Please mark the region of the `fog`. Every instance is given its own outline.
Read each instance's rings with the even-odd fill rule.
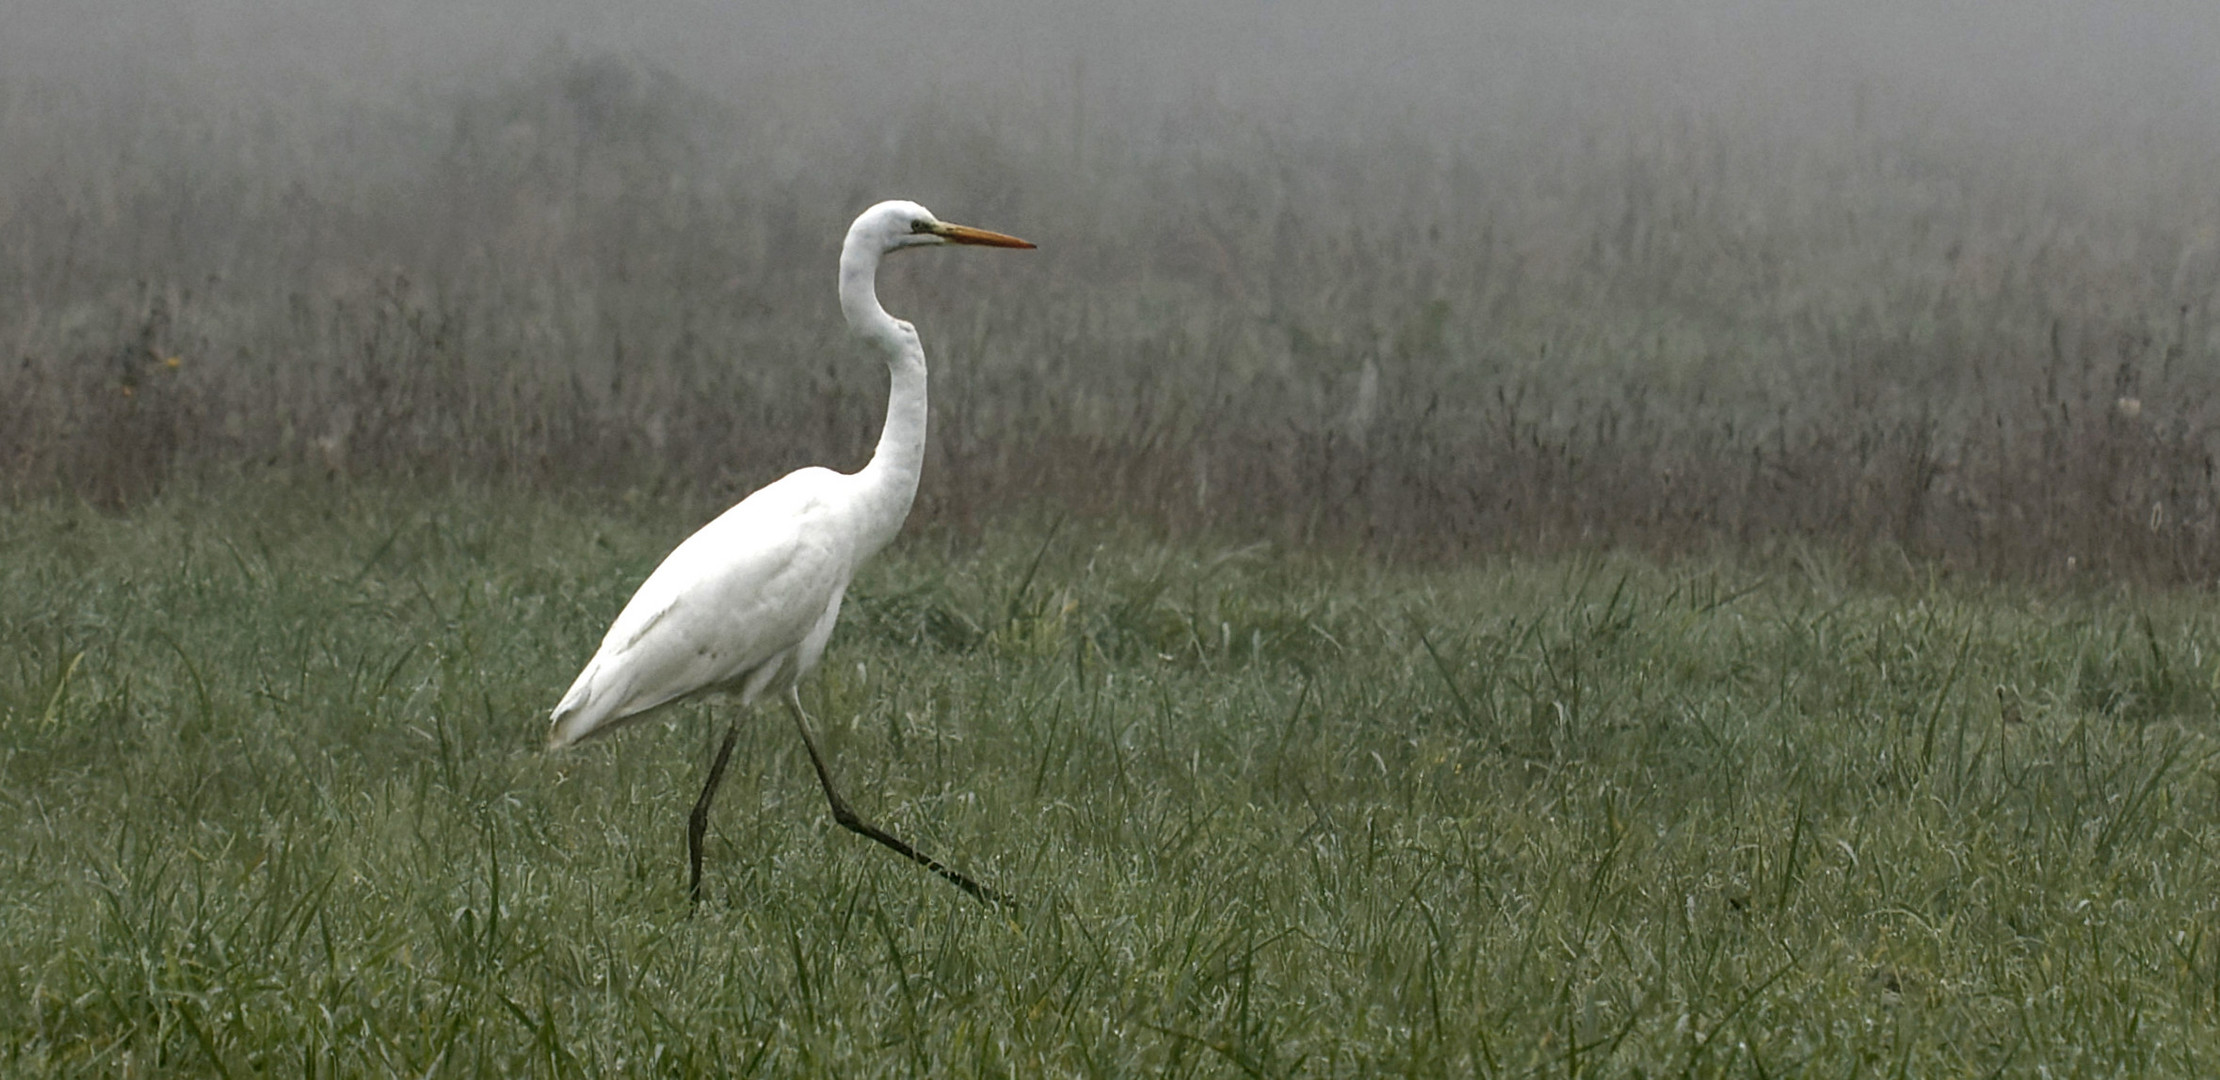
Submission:
[[[1738,123],[1827,126],[1858,116],[1871,123],[1938,124],[1973,135],[2068,142],[2128,130],[2165,138],[2210,139],[2220,109],[2220,16],[2198,3],[1976,2],[1781,3],[1774,0],[1387,5],[1381,10],[1323,2],[1057,3],[975,0],[952,4],[676,2],[608,3],[319,3],[195,0],[150,5],[121,0],[15,0],[0,12],[0,61],[13,76],[160,86],[227,98],[376,98],[513,66],[553,46],[625,52],[721,92],[742,93],[775,79],[801,82],[830,122],[863,122],[891,101],[939,95],[983,109],[1066,101],[1098,124],[1147,126],[1199,102],[1317,134],[1356,120],[1407,124],[1444,139],[1489,126],[1556,117],[1579,124],[1692,110],[1726,115]]]
[[[280,125],[306,140],[362,125],[369,109],[400,107],[511,77],[550,52],[619,57],[735,108],[758,128],[732,131],[735,155],[765,149],[764,129],[782,133],[771,168],[873,190],[908,177],[878,171],[872,154],[917,120],[920,103],[978,120],[1002,140],[1069,153],[1108,194],[1139,191],[1139,170],[1086,160],[1089,152],[1210,150],[1231,134],[1352,146],[1384,143],[1454,155],[1491,140],[1511,153],[1543,153],[1555,142],[1647,137],[1676,123],[1769,155],[1852,156],[1893,140],[1919,141],[1931,167],[1990,170],[2092,205],[2141,211],[2151,197],[2183,197],[2181,177],[2220,156],[2220,13],[2196,3],[1974,2],[1783,3],[1772,0],[1388,5],[1378,12],[1331,2],[1090,3],[974,0],[942,5],[843,0],[812,4],[651,1],[640,3],[305,3],[280,0],[14,0],[0,10],[0,72],[20,97],[22,88],[66,89],[106,120],[51,116],[85,152],[130,123],[113,114],[164,113],[223,132]],[[853,153],[822,160],[797,148],[808,139],[847,144]],[[20,144],[7,148],[18,159],[51,151]]]
[[[843,223],[871,200],[895,196],[1042,243],[1026,260],[899,260],[886,271],[896,308],[917,316],[935,358],[936,442],[922,515],[957,521],[1030,497],[1068,498],[1181,526],[1432,539],[1419,546],[1551,546],[1567,536],[1667,548],[1781,533],[1884,541],[1995,565],[2042,559],[2139,521],[2174,523],[2131,555],[2173,575],[2220,562],[2220,518],[2206,478],[2220,428],[2220,63],[2220,16],[2194,4],[1757,2],[1398,4],[1368,12],[1336,3],[576,3],[14,0],[0,9],[0,350],[0,430],[10,491],[91,490],[124,501],[194,462],[263,460],[372,474],[450,470],[574,483],[669,483],[719,499],[802,461],[849,461],[871,443],[884,377],[847,352],[826,282]],[[2136,424],[2105,426],[2106,408],[2133,399]]]

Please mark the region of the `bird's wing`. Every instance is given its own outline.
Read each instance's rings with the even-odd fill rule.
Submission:
[[[680,543],[645,581],[613,623],[598,650],[554,712],[553,743],[573,743],[612,723],[707,688],[747,683],[750,691],[781,672],[767,669],[787,664],[844,584],[849,570],[846,538],[837,527],[840,473],[806,468],[758,491]]]

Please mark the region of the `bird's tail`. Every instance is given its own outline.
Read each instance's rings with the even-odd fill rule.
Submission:
[[[561,749],[577,744],[599,729],[608,718],[608,702],[614,696],[597,693],[596,678],[601,664],[591,663],[580,674],[553,711],[547,746],[550,750]]]

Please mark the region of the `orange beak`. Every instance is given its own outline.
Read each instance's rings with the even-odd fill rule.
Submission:
[[[1021,249],[1035,249],[1035,244],[1012,236],[967,226],[940,222],[935,222],[927,226],[927,230],[951,243]]]

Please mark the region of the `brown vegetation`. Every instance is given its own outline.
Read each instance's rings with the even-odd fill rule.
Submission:
[[[1939,129],[1854,127],[1820,138],[1731,130],[1691,117],[1422,138],[1384,124],[1306,133],[1204,106],[1159,129],[1102,124],[1064,102],[981,113],[918,102],[873,129],[830,132],[786,123],[779,102],[732,102],[633,60],[559,52],[506,77],[308,118],[275,105],[226,112],[16,78],[0,90],[0,490],[129,504],[181,475],[240,467],[583,486],[723,501],[801,462],[859,463],[878,426],[884,375],[845,340],[831,296],[833,256],[847,217],[876,197],[913,196],[950,218],[1027,235],[1042,249],[1023,258],[908,257],[889,268],[887,305],[921,323],[935,368],[936,428],[920,515],[960,529],[1016,504],[1143,516],[1167,528],[1362,546],[1399,557],[1596,545],[1661,551],[1809,543],[1892,550],[1986,573],[2209,580],[2220,567],[2213,471],[2220,377],[2220,205],[2198,187],[2213,157],[2197,147],[2090,149],[2112,166],[2067,167]]]

